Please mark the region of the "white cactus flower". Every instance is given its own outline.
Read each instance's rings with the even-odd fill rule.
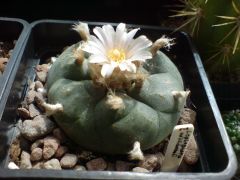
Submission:
[[[153,44],[146,36],[142,35],[135,39],[132,39],[135,35],[139,28],[131,30],[130,32],[127,32],[126,25],[127,24],[121,23],[117,26],[116,30],[110,25],[105,25],[101,27],[96,27],[92,30],[96,36],[90,35],[88,41],[82,45],[81,49],[91,54],[89,58],[89,62],[98,64],[102,65],[101,72],[102,77],[109,77],[113,72],[115,68],[118,68],[122,71],[127,71],[135,73],[137,69],[136,64],[133,63],[137,61],[145,62],[146,58],[147,59],[153,58],[149,48]]]

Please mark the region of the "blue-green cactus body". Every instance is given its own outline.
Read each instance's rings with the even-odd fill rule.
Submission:
[[[124,105],[124,108],[114,109],[110,108],[107,102],[108,97],[106,88],[102,87],[96,86],[89,76],[89,71],[87,67],[87,55],[81,66],[75,63],[75,59],[73,53],[78,45],[73,45],[64,51],[56,60],[49,71],[47,84],[48,88],[48,100],[50,104],[61,103],[63,106],[63,112],[59,112],[53,115],[55,120],[59,125],[72,140],[84,148],[97,152],[111,154],[123,154],[128,152],[132,149],[134,141],[139,141],[142,149],[147,149],[159,143],[163,140],[171,133],[173,128],[176,124],[185,102],[178,99],[172,95],[172,91],[184,91],[183,82],[181,76],[174,64],[170,61],[168,57],[159,51],[155,57],[147,62],[143,69],[149,73],[140,88],[134,88],[128,91],[116,91],[115,96],[120,97]]]

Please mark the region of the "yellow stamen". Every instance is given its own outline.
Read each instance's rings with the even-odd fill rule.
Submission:
[[[109,51],[108,54],[108,58],[118,63],[125,59],[125,52],[121,49],[113,49]]]

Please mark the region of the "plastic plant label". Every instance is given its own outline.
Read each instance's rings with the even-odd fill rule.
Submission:
[[[174,127],[168,146],[166,151],[165,158],[162,165],[161,170],[162,171],[170,172],[174,172],[177,171],[178,168],[181,163],[182,160],[185,152],[185,150],[192,135],[193,135],[194,127],[192,124],[185,124],[183,125],[178,125]]]

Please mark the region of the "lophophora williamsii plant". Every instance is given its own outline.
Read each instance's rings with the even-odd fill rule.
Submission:
[[[163,48],[169,48],[174,41],[164,36],[152,43],[146,36],[142,35],[134,39],[135,35],[139,29],[127,30],[125,23],[120,23],[115,29],[110,25],[104,25],[93,29],[94,35],[90,35],[88,24],[82,23],[78,23],[73,28],[80,34],[82,41],[69,47],[60,55],[52,65],[48,73],[47,82],[48,103],[44,104],[48,115],[52,115],[57,123],[74,142],[87,149],[95,152],[109,154],[129,154],[130,159],[143,159],[143,154],[141,150],[145,150],[150,148],[164,140],[171,133],[179,118],[180,114],[184,107],[189,91],[184,91],[184,87],[182,78],[177,68],[165,54],[158,49]]]

